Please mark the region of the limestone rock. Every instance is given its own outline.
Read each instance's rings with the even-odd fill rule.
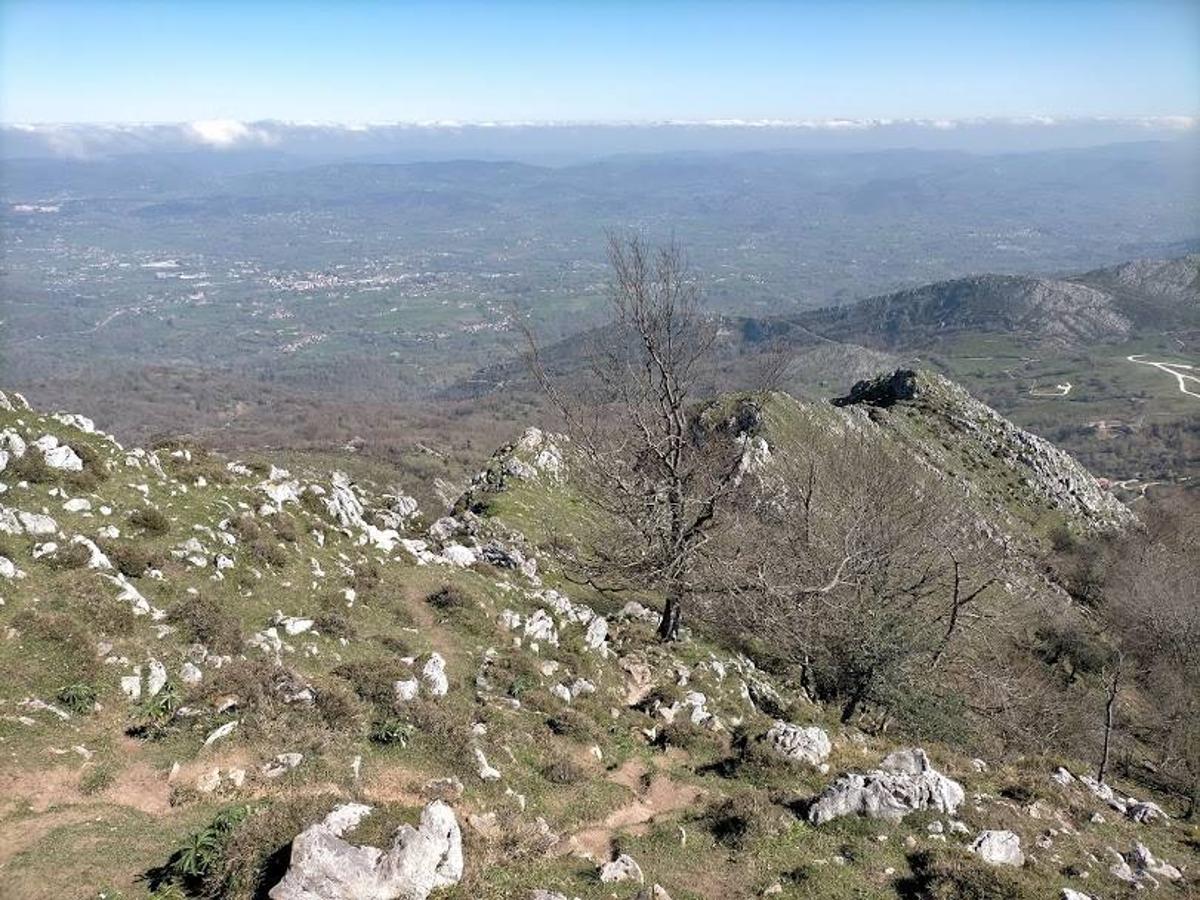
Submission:
[[[800,726],[777,720],[764,737],[774,752],[783,757],[793,761],[806,763],[813,766],[818,766],[828,758],[832,748],[830,740],[825,731],[815,726]]]
[[[438,697],[443,696],[448,692],[449,684],[445,669],[445,660],[440,654],[433,652],[423,668],[421,674],[421,678],[428,692],[433,696]]]
[[[812,804],[808,813],[809,822],[819,825],[841,816],[854,815],[897,821],[912,812],[926,809],[953,815],[966,796],[961,785],[933,769],[923,751],[908,751],[904,759],[890,757],[884,761],[901,768],[925,766],[918,772],[877,770],[863,774],[851,773],[843,775],[825,789]]]
[[[600,881],[604,883],[612,883],[628,881],[635,881],[640,884],[644,882],[644,875],[638,863],[631,857],[626,854],[621,854],[616,859],[601,866],[599,874]]]
[[[454,811],[442,801],[434,801],[423,809],[418,829],[406,824],[397,830],[391,847],[386,851],[370,846],[355,846],[342,838],[342,834],[355,826],[372,810],[363,804],[347,804],[337,807],[321,822],[305,830],[293,840],[289,869],[285,876],[268,894],[274,900],[425,900],[433,890],[458,883],[464,873],[461,833]]]
[[[986,862],[995,865],[1022,866],[1026,860],[1020,846],[1020,837],[1009,830],[987,830],[981,832],[969,848]]]

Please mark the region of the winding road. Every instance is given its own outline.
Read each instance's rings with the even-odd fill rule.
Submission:
[[[1200,393],[1189,389],[1189,382],[1196,387],[1200,387],[1200,376],[1188,373],[1196,371],[1196,367],[1189,364],[1158,362],[1141,359],[1145,354],[1128,355],[1127,360],[1133,363],[1155,367],[1171,375],[1178,381],[1179,389],[1184,394],[1200,399]],[[1175,371],[1184,368],[1187,372]]]

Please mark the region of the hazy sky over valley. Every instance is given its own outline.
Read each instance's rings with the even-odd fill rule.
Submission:
[[[1196,116],[1200,111],[1200,4],[1187,0],[1127,2],[821,3],[628,2],[412,3],[205,2],[192,3],[6,0],[0,6],[0,119],[4,122],[155,122],[280,119],[295,121],[644,121],[663,120],[1062,116]]]

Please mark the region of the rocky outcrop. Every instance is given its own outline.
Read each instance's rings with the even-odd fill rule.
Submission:
[[[910,420],[917,428],[897,429],[908,436],[910,448],[947,474],[964,476],[971,470],[987,471],[999,464],[1012,471],[1030,495],[1029,500],[1047,504],[1087,526],[1103,529],[1118,528],[1133,521],[1132,513],[1071,456],[1044,439],[1023,430],[949,380],[928,372],[902,369],[885,376],[855,384],[848,395],[832,401],[836,406],[891,411],[879,420],[888,425],[891,415]],[[985,478],[971,477],[971,491],[988,490]],[[930,432],[937,434],[939,447],[926,438]]]
[[[363,804],[345,804],[336,808],[321,822],[305,830],[293,842],[289,868],[284,877],[268,894],[274,900],[425,900],[434,889],[456,884],[463,875],[463,863],[461,832],[454,812],[442,801],[434,801],[424,808],[418,829],[406,824],[398,829],[389,850],[351,844],[342,837],[372,811]]]
[[[911,812],[928,809],[952,815],[964,801],[965,794],[960,784],[936,771],[922,749],[911,749],[897,752],[884,759],[880,769],[863,774],[853,773],[842,775],[822,792],[810,806],[807,817],[812,824],[820,825],[839,817],[854,815],[897,822]]]
[[[1132,851],[1123,854],[1109,847],[1109,851],[1117,861],[1110,867],[1110,873],[1117,879],[1139,887],[1147,885],[1158,888],[1160,880],[1175,881],[1182,879],[1182,872],[1176,867],[1154,856],[1144,844],[1136,843]]]

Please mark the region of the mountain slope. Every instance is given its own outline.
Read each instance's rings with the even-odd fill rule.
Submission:
[[[228,460],[179,443],[129,450],[79,416],[39,414],[16,396],[0,395],[0,671],[0,740],[0,877],[5,897],[254,896],[315,871],[302,847],[320,846],[341,872],[376,880],[391,876],[366,866],[355,846],[388,847],[398,826],[422,821],[394,851],[408,896],[454,898],[630,897],[656,883],[672,898],[957,896],[973,883],[1015,898],[1055,896],[1065,886],[1116,898],[1153,879],[1168,896],[1185,896],[1195,876],[1194,832],[1130,797],[1145,789],[1116,780],[1116,794],[1057,771],[1060,761],[1082,776],[1086,763],[989,749],[986,764],[968,743],[925,741],[925,753],[896,753],[898,735],[846,725],[787,680],[699,627],[677,646],[654,641],[654,595],[607,595],[579,584],[555,545],[595,517],[573,490],[570,443],[532,429],[493,457],[454,516],[427,520],[384,470],[348,475],[299,468],[280,458]],[[1038,479],[1070,461],[1013,430],[947,383],[919,374],[897,378],[901,391],[860,388],[846,407],[803,404],[782,393],[766,400],[762,438],[779,458],[791,447],[823,448],[847,428],[925,458],[967,497],[994,537],[1015,542],[1002,561],[1007,605],[1049,617],[1076,615],[1023,549],[1041,539],[1034,526],[1004,511],[1038,496]],[[1069,470],[1072,489],[1041,498],[1071,523],[1125,518],[1082,472]],[[903,818],[826,817],[858,782],[897,792]],[[984,861],[1001,829],[1017,835],[1027,862],[1015,869]],[[333,810],[344,834],[307,830]],[[1011,638],[999,622],[982,635],[995,647]],[[979,487],[987,479],[1017,483],[1006,496]],[[1011,455],[991,453],[1001,438],[1020,447]]]

